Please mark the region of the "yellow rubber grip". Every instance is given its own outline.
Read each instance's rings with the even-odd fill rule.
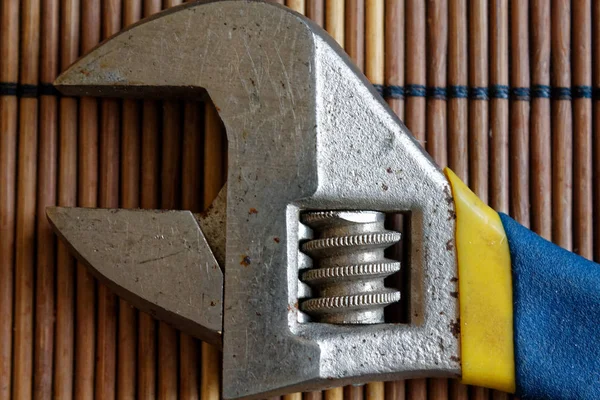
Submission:
[[[506,235],[498,213],[484,203],[449,169],[444,169],[452,188],[456,211],[456,244],[458,263],[462,372],[462,383],[515,393],[515,374],[513,328],[512,282],[510,253]]]

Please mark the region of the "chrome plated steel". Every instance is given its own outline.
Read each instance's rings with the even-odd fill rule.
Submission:
[[[402,236],[399,232],[389,231],[384,228],[385,214],[371,211],[314,211],[302,213],[301,221],[313,229],[314,237],[301,245],[301,250],[313,259],[313,268],[303,273],[301,279],[313,288],[314,297],[303,301],[301,305],[302,311],[314,316],[317,322],[340,324],[372,324],[384,322],[384,307],[400,300],[400,291],[385,287],[384,278],[400,270],[400,262],[385,259],[384,250],[398,242]]]

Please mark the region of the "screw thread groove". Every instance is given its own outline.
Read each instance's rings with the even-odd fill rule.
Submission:
[[[320,322],[342,324],[384,323],[383,310],[385,306],[400,300],[400,291],[383,287],[384,278],[400,270],[400,263],[384,258],[384,249],[400,241],[401,233],[385,230],[384,225],[385,218],[382,213],[367,211],[322,211],[303,213],[302,222],[312,228],[316,236],[301,246],[302,251],[312,257],[315,268],[307,271],[300,278],[314,289],[315,297],[305,300],[300,308]]]

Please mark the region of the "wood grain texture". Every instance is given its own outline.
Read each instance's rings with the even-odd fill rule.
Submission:
[[[412,379],[406,381],[406,395],[407,399],[414,400],[426,400],[428,396],[427,387],[427,379]]]
[[[315,391],[311,392],[304,392],[302,396],[303,400],[322,400],[323,398],[323,392],[321,391]]]
[[[427,6],[427,86],[435,88],[446,88],[448,40],[448,1],[428,1]],[[445,95],[427,97],[426,149],[440,167],[447,167],[447,105]]]
[[[1,234],[0,247],[0,319],[5,322],[0,325],[0,400],[7,400],[11,398],[12,380],[12,361],[14,288],[16,205],[17,154],[18,122],[18,101],[16,96],[0,96],[0,129],[2,133],[0,137],[0,178],[2,182],[0,186],[0,230]],[[18,2],[1,2],[0,7],[0,82],[17,82],[19,71],[19,56],[20,38],[19,34],[20,8]]]
[[[467,0],[449,0],[448,11],[449,15],[448,22],[449,26],[448,41],[448,76],[447,81],[450,88],[464,88],[465,92],[468,84],[467,27]],[[449,166],[467,185],[469,182],[468,167],[469,163],[468,142],[468,101],[466,97],[451,96],[448,100],[448,160]]]
[[[325,20],[324,18],[325,14],[324,1],[326,0],[306,0],[306,13],[307,17],[317,23],[320,27],[324,27]]]
[[[365,395],[365,386],[363,385],[349,385],[344,387],[344,400],[363,400]]]
[[[97,307],[97,328],[95,378],[95,398],[112,399],[116,398],[117,346],[117,319],[118,301],[115,294],[108,289],[104,284],[98,282]],[[98,206],[104,208],[115,208],[119,207],[120,145],[120,101],[113,99],[101,99],[100,106],[99,155],[99,195]],[[122,9],[121,0],[103,0],[102,5],[102,22],[101,31],[102,39],[106,39],[121,29]]]
[[[31,399],[33,395],[34,290],[35,268],[35,253],[36,199],[38,136],[38,116],[39,106],[37,98],[22,97],[19,102],[19,128],[17,166],[16,245],[15,255],[14,324],[12,394],[13,398],[24,399]],[[37,85],[39,81],[39,73],[40,5],[39,0],[28,0],[21,3],[21,30],[19,78],[19,84]]]
[[[37,249],[36,265],[34,359],[34,374],[33,391],[35,399],[50,399],[52,395],[54,341],[55,277],[56,237],[45,217],[45,207],[56,205],[57,197],[57,186],[58,100],[55,96],[43,95],[40,99],[40,113],[37,196],[37,214],[38,218],[36,231]],[[59,44],[59,4],[57,0],[43,0],[41,6],[40,69],[40,81],[45,84],[53,81],[58,74]]]
[[[345,40],[344,45],[344,49],[361,72],[364,72],[365,52],[365,0],[346,0],[345,7],[345,31],[344,36]]]
[[[404,380],[400,380],[394,381],[385,382],[385,400],[407,400],[405,388],[406,385]]]
[[[475,387],[471,386],[470,388],[469,386],[469,399],[472,400],[489,400],[490,396],[490,390],[480,387]]]
[[[95,281],[85,265],[78,262],[76,280],[75,377],[75,397],[87,399],[94,397],[94,392],[96,322],[95,318],[96,302],[96,286]],[[79,177],[78,186],[78,206],[85,207],[96,207],[98,195],[98,128],[99,120],[97,99],[91,98],[81,98],[80,103],[79,121],[78,162]],[[99,42],[101,35],[101,5],[99,0],[94,0],[81,3],[81,52],[85,53],[93,48]]]
[[[470,98],[469,105],[469,186],[479,197],[484,202],[488,203],[489,186],[488,177],[489,169],[488,165],[489,125],[489,107],[487,98],[476,99]],[[487,0],[475,0],[470,3],[469,12],[469,82],[471,89],[476,88],[486,89],[489,83],[488,74],[488,9]]]
[[[552,212],[553,231],[552,240],[561,247],[572,250],[572,235],[573,220],[572,207],[573,168],[572,105],[568,99],[562,99],[554,98],[552,102]],[[571,11],[570,2],[565,0],[553,0],[551,10],[551,58],[552,68],[551,83],[556,88],[571,88],[571,69],[570,65],[571,47]]]
[[[366,400],[385,400],[385,386],[384,382],[370,382],[365,385],[365,396]]]
[[[65,245],[60,240],[57,247],[56,304],[56,318],[54,372],[54,394],[56,398],[71,400],[73,396],[74,376],[75,284],[75,272],[76,264],[74,259]],[[78,102],[76,98],[61,97],[60,102],[59,133],[58,204],[62,206],[75,206],[77,201],[77,183],[78,179],[77,160],[78,112]],[[60,28],[61,46],[60,69],[63,70],[74,61],[78,53],[79,43],[80,5],[78,0],[65,0],[61,2]]]
[[[592,83],[592,9],[590,0],[575,0],[572,4],[572,44],[571,61],[573,70],[572,81],[576,96],[573,100],[573,179],[577,189],[573,191],[573,250],[580,255],[589,259],[593,259],[593,207],[592,156],[592,96],[586,97],[577,96],[578,88],[590,87]]]
[[[345,5],[344,0],[326,0],[325,23],[325,28],[329,34],[331,36],[343,47],[345,42],[344,23],[344,13]]]
[[[306,1],[304,0],[287,0],[286,3],[287,6],[298,13],[305,14],[306,8]]]
[[[57,294],[56,303],[56,335],[54,366],[54,394],[56,398],[70,400],[73,396],[74,367],[75,293],[75,274],[76,262],[63,242],[59,241],[57,247],[57,256],[56,287]],[[77,123],[78,104],[75,98],[61,98],[60,103],[59,130],[59,150],[58,205],[71,207],[76,205],[77,197],[77,134],[78,130]]]
[[[509,161],[508,154],[509,136],[508,132],[509,118],[508,114],[509,108],[508,99],[500,98],[501,88],[507,88],[509,83],[508,46],[509,31],[508,26],[508,0],[491,0],[490,5],[489,27],[490,43],[490,71],[489,82],[493,91],[498,93],[492,96],[490,103],[490,127],[489,156],[490,164],[489,203],[497,211],[509,213]]]
[[[530,100],[512,97],[510,109],[510,165],[510,213],[515,219],[526,227],[530,227],[530,186],[529,181],[530,169],[529,165],[530,121]],[[530,88],[530,82],[528,21],[529,21],[528,5],[523,2],[511,1],[512,12],[510,24],[511,36],[511,52],[513,56],[511,60],[511,86],[518,88]]]
[[[449,400],[465,400],[469,399],[468,392],[468,386],[463,384],[458,380],[450,380],[449,391]]]
[[[533,97],[531,107],[531,136],[530,145],[531,185],[531,228],[547,240],[552,240],[552,219],[551,134],[551,103],[549,98]],[[532,0],[530,8],[531,12],[531,40],[532,50],[531,73],[533,86],[550,86],[550,70],[551,30],[550,5],[548,1],[540,0]]]
[[[385,78],[385,84],[388,86],[404,87],[404,60],[405,56],[404,51],[404,0],[399,0],[395,1],[386,1],[384,10],[385,16],[385,46],[384,50]],[[403,120],[404,114],[404,97],[399,98],[388,98],[386,99],[390,107],[399,118]]]
[[[426,11],[425,2],[421,0],[405,0],[405,22],[406,26],[405,35],[405,47],[406,51],[405,60],[405,84],[425,86],[426,82]],[[426,98],[408,94],[405,102],[404,121],[408,128],[423,147],[426,147]]]

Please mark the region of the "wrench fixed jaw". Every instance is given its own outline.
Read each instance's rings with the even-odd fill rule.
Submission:
[[[229,144],[223,323],[223,398],[258,398],[295,391],[320,389],[336,385],[386,379],[460,375],[456,258],[452,243],[454,236],[453,202],[446,178],[333,39],[314,23],[284,7],[260,1],[225,0],[186,4],[142,22],[110,39],[71,66],[56,82],[65,94],[115,96],[202,96],[206,92],[214,102],[225,125]],[[302,267],[300,215],[309,210],[364,210],[407,214],[410,219],[410,231],[403,234],[409,245],[409,269],[411,292],[401,294],[409,298],[411,317],[407,323],[386,322],[369,325],[339,325],[313,322],[301,313],[299,305],[304,299],[299,278]]]

